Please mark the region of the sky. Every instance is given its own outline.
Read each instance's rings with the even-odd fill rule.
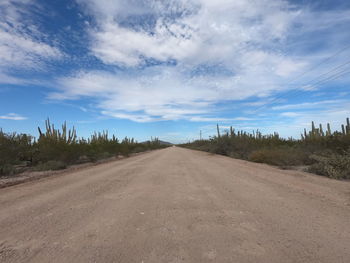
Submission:
[[[265,133],[278,132],[285,137],[299,137],[304,128],[310,128],[311,121],[324,124],[330,122],[333,129],[338,129],[350,114],[350,2],[346,0],[322,0],[316,1],[292,0],[117,0],[0,0],[0,127],[7,132],[13,131],[37,135],[37,127],[43,125],[48,116],[57,126],[65,121],[70,126],[75,126],[80,136],[87,136],[94,131],[108,130],[121,138],[127,136],[142,141],[154,137],[176,143],[197,139],[201,130],[204,139],[215,134],[216,123],[224,130],[230,126],[250,132],[257,129]]]

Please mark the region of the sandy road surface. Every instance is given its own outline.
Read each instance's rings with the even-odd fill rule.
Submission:
[[[76,172],[11,187],[0,190],[0,262],[196,262],[350,262],[350,184],[307,174],[280,170],[266,166],[190,150],[172,147]]]

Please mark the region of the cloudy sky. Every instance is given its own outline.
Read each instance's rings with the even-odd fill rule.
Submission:
[[[36,135],[36,126],[42,124],[47,117],[58,124],[64,121],[76,126],[79,134],[85,136],[96,130],[107,129],[121,137],[128,135],[142,141],[156,135],[164,140],[179,142],[197,138],[201,129],[205,138],[214,133],[216,122],[224,128],[230,126],[249,131],[258,128],[264,132],[278,131],[283,136],[296,136],[313,121],[325,123],[330,122],[335,129],[350,115],[350,3],[346,0],[323,0],[317,1],[295,0],[128,0],[0,0],[0,126],[6,131],[27,132]]]

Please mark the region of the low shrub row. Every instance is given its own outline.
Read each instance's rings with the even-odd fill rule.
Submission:
[[[56,129],[54,125],[47,119],[45,133],[38,127],[39,137],[37,140],[32,136],[26,134],[6,133],[0,130],[0,175],[9,175],[21,172],[29,167],[34,170],[54,170],[63,169],[68,165],[87,162],[94,162],[98,160],[120,155],[127,156],[132,153],[134,153],[168,147],[156,138],[143,143],[139,143],[134,140],[127,137],[120,141],[113,135],[110,137],[106,131],[99,133],[95,133],[87,139],[83,138],[78,138],[75,129],[68,129],[65,122],[60,129]]]
[[[337,131],[332,132],[328,123],[325,133],[321,124],[318,128],[312,122],[312,129],[308,133],[305,129],[300,139],[282,138],[276,133],[268,135],[263,135],[258,130],[251,133],[240,131],[236,132],[232,127],[222,135],[217,125],[217,135],[206,140],[200,140],[180,145],[188,148],[205,151],[260,163],[266,163],[284,168],[292,166],[307,166],[309,171],[321,175],[337,179],[350,179],[350,123],[348,117],[346,125],[342,125],[341,133]]]

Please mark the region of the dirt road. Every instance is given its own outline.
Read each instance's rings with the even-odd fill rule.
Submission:
[[[173,147],[71,173],[11,187],[0,190],[0,262],[202,262],[350,262],[350,184],[304,173],[280,170],[270,167],[206,153]]]

